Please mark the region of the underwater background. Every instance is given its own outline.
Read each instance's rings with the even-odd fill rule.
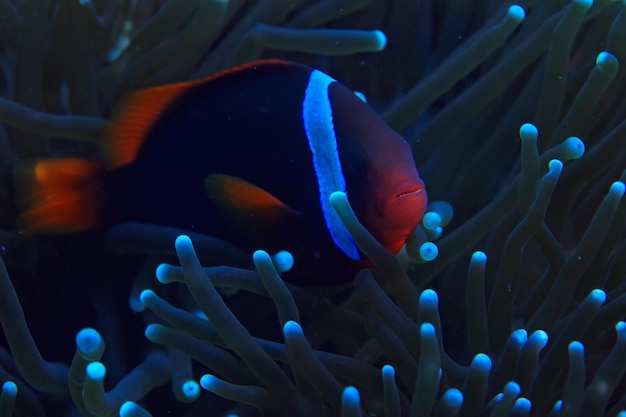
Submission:
[[[484,1],[333,0],[305,1],[263,0],[100,0],[0,0],[0,251],[0,317],[4,338],[0,352],[0,416],[254,416],[258,415],[313,416],[626,416],[626,260],[624,184],[626,177],[626,82],[620,63],[626,62],[626,2],[602,0]],[[282,283],[267,253],[247,254],[226,242],[187,231],[146,224],[124,223],[109,230],[45,236],[25,235],[19,231],[14,171],[20,162],[43,157],[101,158],[98,143],[111,110],[127,93],[141,88],[203,77],[260,58],[283,58],[318,68],[363,96],[410,144],[431,203],[428,211],[440,217],[434,226],[423,224],[399,259],[388,253],[362,228],[343,199],[335,205],[355,241],[377,267],[361,271],[348,286],[310,290]],[[426,241],[435,241],[439,255],[428,263],[418,249]]]

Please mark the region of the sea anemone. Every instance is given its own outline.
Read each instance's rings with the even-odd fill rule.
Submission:
[[[0,266],[0,318],[8,347],[0,349],[1,375],[0,415],[81,415],[85,416],[212,415],[548,416],[625,416],[626,324],[625,266],[626,92],[622,63],[626,61],[626,2],[602,0],[499,2],[330,1],[176,1],[111,2],[25,0],[0,2],[1,77],[0,120],[0,240],[3,262]],[[100,158],[98,145],[107,114],[121,97],[138,88],[207,75],[234,65],[265,57],[294,59],[322,69],[363,95],[409,142],[432,201],[425,219],[398,258],[385,251],[359,222],[342,193],[332,194],[331,202],[357,244],[376,266],[361,271],[347,287],[311,290],[283,283],[270,255],[260,250],[250,255],[216,238],[156,225],[124,223],[108,231],[62,236],[23,236],[16,224],[14,165],[25,158],[71,156]]]

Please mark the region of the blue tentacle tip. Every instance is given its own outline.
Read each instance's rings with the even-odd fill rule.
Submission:
[[[421,245],[419,250],[420,256],[423,260],[429,262],[434,260],[437,258],[439,249],[435,243],[431,242],[426,242]]]
[[[426,289],[420,294],[419,303],[420,306],[425,307],[435,307],[435,309],[438,305],[438,297],[437,293],[433,290],[431,289]]]
[[[442,397],[441,402],[445,404],[454,409],[458,409],[462,404],[464,399],[463,394],[459,390],[455,388],[450,388],[452,389],[447,390]]]
[[[485,372],[489,372],[491,369],[492,365],[492,361],[489,357],[489,356],[483,353],[476,354],[472,361],[471,366]]]
[[[17,390],[18,390],[16,383],[12,381],[7,381],[3,383],[2,388],[2,394],[9,395],[7,396],[13,397],[17,394]]]
[[[103,347],[103,340],[99,333],[95,329],[91,328],[87,328],[80,330],[76,337],[76,345],[79,350],[83,353],[87,355],[94,353]]]
[[[286,337],[303,335],[303,331],[301,327],[297,322],[293,321],[290,320],[285,323],[283,327],[283,331]]]
[[[536,126],[534,124],[530,123],[525,123],[520,127],[519,132],[520,139],[525,140],[537,140],[538,134],[538,130]]]
[[[528,338],[527,331],[524,329],[518,329],[513,332],[510,337],[511,341],[519,345],[523,345],[527,342]]]
[[[420,333],[423,339],[424,338],[431,338],[436,337],[435,327],[430,323],[423,323],[420,328]]]
[[[545,331],[541,330],[537,330],[531,334],[530,338],[529,338],[527,343],[531,344],[536,345],[537,349],[540,350],[548,343],[548,335]]]
[[[606,300],[606,294],[603,290],[599,289],[593,289],[588,296],[588,299],[593,302],[600,305],[604,304]]]
[[[511,381],[506,384],[504,389],[504,393],[505,395],[517,397],[520,393],[521,392],[521,388],[519,384],[515,382]]]
[[[615,181],[611,186],[609,192],[610,194],[614,194],[617,197],[621,198],[623,196],[626,187],[624,183],[620,181]]]
[[[219,382],[219,381],[214,375],[208,374],[204,374],[200,379],[200,386],[206,390],[211,392],[214,388]]]
[[[392,379],[395,377],[395,368],[391,365],[387,365],[389,364],[382,366],[382,374],[383,378],[387,378]]]
[[[484,252],[480,251],[476,251],[472,254],[471,261],[473,263],[478,263],[485,264],[487,260],[487,256]]]
[[[510,6],[507,13],[507,17],[511,18],[517,22],[522,22],[525,18],[525,10],[519,5],[514,5]]]
[[[181,389],[180,391],[189,402],[194,401],[199,397],[200,393],[200,387],[198,383],[194,380],[187,380],[181,385]]]
[[[577,341],[574,341],[569,344],[568,349],[570,355],[577,354],[584,354],[584,346],[581,342]]]
[[[521,397],[516,400],[514,405],[513,407],[513,411],[518,412],[522,414],[526,414],[527,413],[531,410],[532,406],[532,404],[530,400],[526,398],[522,397]]]
[[[135,403],[131,401],[127,401],[123,403],[119,410],[119,417],[143,417],[152,416],[147,411]]]
[[[342,404],[349,407],[356,408],[360,407],[360,395],[358,389],[352,386],[348,386],[343,390],[342,399]]]
[[[106,375],[106,367],[100,362],[92,362],[87,365],[86,370],[86,374],[89,379],[96,380],[103,380]]]
[[[583,156],[585,151],[585,147],[584,143],[580,138],[576,137],[568,137],[563,143],[565,147],[567,159],[572,159],[570,160],[578,159]]]

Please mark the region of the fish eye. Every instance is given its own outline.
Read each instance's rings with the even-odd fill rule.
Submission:
[[[353,150],[348,152],[346,160],[347,161],[346,168],[346,174],[355,177],[361,177],[365,175],[367,168],[367,162],[366,158],[362,153],[358,151]]]

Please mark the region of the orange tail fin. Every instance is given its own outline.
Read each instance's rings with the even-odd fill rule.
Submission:
[[[102,210],[103,196],[100,175],[104,170],[102,163],[83,159],[64,158],[60,159],[48,159],[22,163],[17,166],[14,173],[16,185],[17,203],[22,210],[20,218],[20,229],[26,233],[57,233],[72,232],[91,229],[100,226],[102,222]]]

